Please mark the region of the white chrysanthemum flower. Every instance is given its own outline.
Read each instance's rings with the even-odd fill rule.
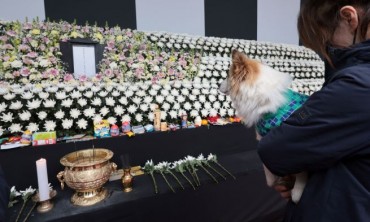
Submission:
[[[134,92],[131,90],[129,90],[125,92],[125,96],[128,97],[130,97],[134,95]]]
[[[139,105],[141,102],[141,98],[140,98],[136,96],[137,97],[135,97],[131,100],[137,105]]]
[[[218,101],[219,101],[221,102],[225,100],[225,96],[223,95],[218,95]]]
[[[92,105],[96,106],[100,106],[102,102],[100,98],[99,97],[95,97],[91,102]]]
[[[1,117],[2,121],[5,122],[12,122],[13,120],[13,113],[7,112],[9,113],[3,113]]]
[[[209,94],[209,90],[205,88],[204,87],[201,91],[202,94],[204,95],[208,95]]]
[[[127,90],[127,87],[124,85],[120,85],[116,88],[120,91],[123,92]]]
[[[77,122],[77,124],[78,128],[82,129],[86,129],[87,128],[88,122],[84,119],[79,119]]]
[[[61,110],[59,110],[59,111],[54,114],[54,115],[56,119],[60,119],[64,118],[65,114],[65,112]]]
[[[219,101],[215,101],[213,104],[213,108],[217,110],[221,107],[221,105]]]
[[[156,102],[160,104],[162,104],[164,100],[164,97],[160,95],[156,96]]]
[[[189,100],[194,101],[198,98],[194,95],[190,95],[188,96]]]
[[[178,116],[177,113],[178,115],[177,111],[173,110],[172,109],[169,113],[169,114],[172,120],[173,119],[177,119]]]
[[[119,100],[119,102],[123,105],[127,105],[128,103],[128,101],[126,97],[121,97]]]
[[[20,120],[24,121],[28,121],[31,117],[31,113],[27,110],[25,110],[21,113],[19,113],[19,116]]]
[[[106,105],[109,106],[114,106],[115,104],[115,99],[114,101],[113,97],[109,97],[105,99]]]
[[[165,102],[164,104],[163,102],[163,106],[162,104],[161,109],[165,110],[163,111],[167,111],[171,108],[170,104]]]
[[[173,95],[169,95],[167,96],[166,97],[166,101],[170,102],[168,103],[173,103],[175,101],[175,97]]]
[[[227,72],[226,71],[222,71],[221,74],[221,76],[223,79],[227,77]]]
[[[39,108],[41,104],[41,100],[37,99],[33,99],[32,101],[27,101],[27,106],[30,110]]]
[[[64,87],[64,90],[67,92],[71,92],[71,91],[75,89],[73,88],[75,87],[71,86],[68,85]]]
[[[205,103],[206,102],[206,98],[205,95],[200,95],[198,99],[200,101],[198,102]]]
[[[200,77],[204,77],[205,74],[203,70],[204,70],[207,68],[203,65],[200,66],[201,70],[199,70],[198,75]]]
[[[87,87],[83,85],[79,85],[78,87],[77,85],[77,89],[81,92],[85,91]]]
[[[207,102],[204,103],[204,108],[208,110],[212,108],[211,103],[207,101]]]
[[[225,101],[225,103],[224,101],[222,107],[225,108],[230,108],[231,107],[230,102]]]
[[[127,109],[127,110],[130,114],[134,114],[137,110],[137,106],[133,105],[130,105]]]
[[[219,111],[220,116],[222,117],[226,116],[227,112],[227,110],[223,108],[220,108]]]
[[[179,91],[177,89],[173,89],[172,88],[171,93],[173,96],[178,96],[179,95]]]
[[[146,96],[146,95],[145,91],[141,90],[139,91],[137,91],[136,95],[140,97],[142,97]]]
[[[91,91],[86,91],[84,94],[85,97],[89,98],[93,97],[94,93]]]
[[[100,91],[102,89],[100,88],[102,87],[98,86],[95,85],[91,87],[91,90],[96,93]]]
[[[177,100],[179,103],[183,103],[185,101],[185,97],[181,95],[180,94],[177,98]]]
[[[114,117],[108,117],[107,120],[110,125],[113,125],[117,123],[117,119]]]
[[[139,123],[141,123],[143,121],[143,117],[142,114],[139,113],[135,115],[135,120]]]
[[[180,88],[182,84],[181,81],[176,81],[173,83],[173,87],[176,88]]]
[[[103,98],[107,96],[108,92],[106,91],[100,91],[98,94],[99,96]]]
[[[26,93],[25,91],[22,95],[22,99],[28,100],[32,98],[34,98],[34,94],[32,92],[28,91]]]
[[[37,113],[38,117],[40,120],[44,120],[47,116],[47,113],[45,111],[41,111]]]
[[[75,99],[79,99],[82,95],[80,91],[76,90],[74,90],[70,95],[71,98]]]
[[[79,98],[81,99],[78,99],[77,103],[82,107],[85,107],[83,106],[87,105],[87,100],[83,98]]]
[[[73,100],[69,98],[64,100],[63,100],[61,104],[62,106],[68,108],[72,106],[73,102]]]
[[[124,110],[122,106],[121,105],[117,105],[114,109],[114,111],[117,116],[121,116],[124,112]]]
[[[14,99],[16,95],[13,93],[8,93],[4,95],[4,99],[9,100],[10,100]]]
[[[235,112],[234,113],[234,109],[228,109],[227,112],[228,116],[234,116]]]
[[[9,91],[7,88],[6,88],[0,88],[0,95],[4,95],[10,92]]]
[[[44,128],[47,132],[54,131],[56,127],[56,125],[55,121],[50,120],[46,120],[48,121],[45,121],[44,126]]]
[[[93,122],[96,124],[100,123],[103,119],[101,115],[98,114],[93,117]]]
[[[113,98],[114,97],[116,97],[120,96],[120,92],[116,90],[115,89],[112,93]]]
[[[9,108],[10,109],[14,110],[18,110],[22,108],[23,107],[23,103],[22,105],[21,101],[15,101],[17,102],[12,102]],[[2,104],[0,104],[0,112],[3,112],[4,111],[6,107],[6,106],[4,103],[5,107],[5,108],[2,108]]]
[[[131,117],[130,116],[126,114],[126,115],[123,116],[121,120],[123,122],[130,122],[131,121]]]
[[[156,96],[158,93],[158,91],[153,89],[151,89],[150,91],[149,89],[149,94],[152,96]]]
[[[161,86],[157,84],[153,84],[155,85],[152,85],[152,89],[157,90],[155,91],[159,91],[161,88]]]
[[[150,96],[146,96],[144,99],[144,101],[146,104],[150,104],[153,100],[154,99]]]
[[[162,90],[161,91],[161,95],[165,97],[169,95],[170,94],[168,90],[164,89]]]
[[[183,88],[181,91],[181,94],[184,96],[188,96],[190,94],[188,89],[187,88]]]
[[[2,113],[6,110],[7,106],[5,103],[5,102],[1,103],[0,104],[0,113]],[[23,106],[23,105],[22,104],[22,106]]]
[[[154,113],[152,112],[151,111],[148,115],[148,119],[151,121],[155,120],[154,119]]]
[[[107,115],[110,111],[105,105],[104,108],[103,106],[100,110],[100,113],[103,117]]]
[[[75,108],[74,108],[70,110],[70,115],[72,118],[77,119],[80,115],[81,114],[80,110],[79,110]]]
[[[177,110],[181,109],[180,108],[180,104],[179,103],[175,103],[172,108],[172,109]]]
[[[49,100],[50,99],[46,100],[43,102],[44,107],[47,108],[51,108],[55,106],[56,102],[56,101],[51,99]]]
[[[83,111],[85,116],[91,118],[95,115],[95,108],[90,107],[88,108]]]
[[[183,106],[185,110],[190,111],[188,110],[192,109],[192,105],[188,102],[186,102]]]
[[[201,110],[201,114],[203,117],[207,117],[209,113],[207,109],[203,109]]]
[[[213,88],[213,89],[210,90],[210,94],[213,95],[218,95],[219,94],[218,89]]]
[[[62,124],[63,129],[68,129],[72,128],[73,124],[73,120],[71,119],[63,119]]]
[[[196,101],[193,103],[194,110],[195,109],[199,111],[202,106],[200,102]]]
[[[65,92],[66,91],[58,91],[58,93],[57,91],[55,95],[56,99],[62,100],[66,98],[67,96]]]
[[[35,123],[31,123],[33,122],[29,123],[30,124],[26,127],[29,131],[33,132],[37,132],[39,129],[39,125]]]
[[[41,92],[39,93],[38,94],[38,95],[40,99],[44,99],[45,100],[49,98],[49,93],[45,92]]]
[[[140,109],[144,112],[146,112],[150,109],[149,108],[148,104],[144,104],[146,103],[140,105]]]
[[[196,117],[199,116],[199,112],[196,110],[191,110],[190,113],[191,118],[192,117]]]
[[[167,116],[167,112],[165,111],[161,111],[161,120],[166,120]]]
[[[209,95],[208,98],[209,101],[212,102],[216,101],[217,100],[216,96],[212,95]]]
[[[22,128],[21,124],[17,123],[14,123],[10,125],[9,130],[12,134],[13,133],[22,132]]]
[[[51,93],[55,93],[60,89],[56,86],[50,86],[46,88],[45,87],[45,91]]]

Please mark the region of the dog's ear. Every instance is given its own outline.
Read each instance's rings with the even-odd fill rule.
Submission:
[[[232,52],[232,61],[233,63],[237,63],[239,64],[244,62],[246,58],[245,54],[242,53],[235,49]]]

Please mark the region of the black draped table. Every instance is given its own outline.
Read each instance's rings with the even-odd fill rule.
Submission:
[[[195,129],[180,130],[173,132],[159,132],[137,135],[132,138],[124,136],[71,143],[64,143],[34,147],[27,147],[3,151],[0,152],[0,162],[3,167],[8,183],[22,190],[31,185],[37,189],[37,181],[35,161],[41,158],[47,159],[49,181],[56,188],[58,195],[53,199],[54,207],[52,211],[43,214],[33,211],[28,221],[156,221],[258,221],[265,222],[280,221],[284,212],[285,202],[276,192],[265,185],[265,180],[261,163],[256,152],[256,144],[254,130],[245,128],[242,124],[231,124],[233,125],[203,127]],[[120,154],[129,154],[132,166],[142,165],[151,158],[156,163],[163,161],[173,161],[183,158],[187,155],[197,156],[202,153],[206,156],[210,153],[216,154],[221,164],[236,176],[236,180],[229,176],[224,181],[219,175],[217,179],[220,183],[215,183],[205,172],[199,171],[201,185],[194,191],[184,180],[182,184],[187,185],[184,191],[172,180],[171,184],[175,187],[176,193],[172,193],[160,176],[156,176],[160,193],[154,194],[153,184],[149,176],[143,175],[135,177],[133,191],[129,193],[122,192],[122,185],[120,180],[109,182],[104,186],[109,192],[109,197],[95,205],[87,207],[73,206],[70,201],[73,191],[67,187],[62,191],[56,178],[56,174],[64,169],[58,159],[71,152],[92,147],[97,148],[106,148],[115,152],[112,160],[120,167]],[[9,221],[14,221],[21,204],[19,203],[14,207],[9,209]],[[33,205],[29,203],[25,211]]]

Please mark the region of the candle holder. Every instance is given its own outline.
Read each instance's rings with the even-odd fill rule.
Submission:
[[[45,213],[50,211],[54,206],[54,205],[51,201],[51,199],[55,197],[57,193],[56,190],[51,190],[50,193],[50,199],[42,201],[40,201],[39,197],[39,193],[36,193],[36,195],[34,195],[32,199],[34,202],[38,202],[40,203],[38,207],[37,206],[37,211],[40,213]]]

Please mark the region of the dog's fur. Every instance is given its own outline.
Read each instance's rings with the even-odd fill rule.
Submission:
[[[250,127],[256,124],[262,117],[265,113],[275,113],[280,107],[286,103],[285,93],[290,87],[292,80],[289,74],[283,73],[273,69],[257,61],[250,59],[244,54],[235,50],[232,52],[232,62],[227,79],[222,82],[219,90],[224,93],[229,95],[238,114],[247,127]],[[296,175],[296,181],[292,190],[292,200],[297,203],[301,196],[304,189],[307,178],[306,173],[301,173]],[[273,186],[280,182],[280,178],[274,175],[264,166],[267,183],[269,186]],[[257,134],[257,141],[262,138]]]

